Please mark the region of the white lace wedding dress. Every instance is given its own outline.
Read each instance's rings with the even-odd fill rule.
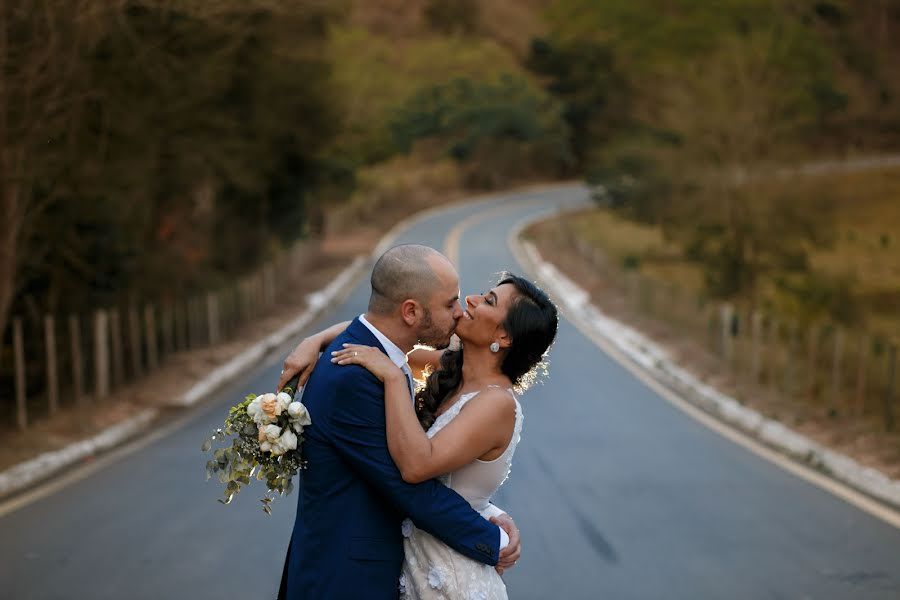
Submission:
[[[403,525],[405,557],[400,580],[400,596],[402,600],[507,600],[506,587],[494,568],[471,559],[459,553],[406,520]],[[501,456],[491,461],[475,461],[439,478],[441,482],[463,496],[475,510],[484,514],[491,498],[509,475],[512,457],[520,438],[523,418],[520,404],[517,399],[514,433],[508,446]],[[478,392],[463,394],[452,407],[438,417],[427,433],[429,439],[443,429]]]

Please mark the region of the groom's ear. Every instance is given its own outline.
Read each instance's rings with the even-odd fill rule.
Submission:
[[[402,302],[400,306],[400,313],[401,317],[408,326],[415,326],[423,313],[423,309],[418,302],[412,299],[407,299]]]

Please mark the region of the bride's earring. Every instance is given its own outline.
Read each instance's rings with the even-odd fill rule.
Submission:
[[[490,349],[492,353],[496,353],[499,351],[500,347],[499,342],[495,341],[490,345]]]

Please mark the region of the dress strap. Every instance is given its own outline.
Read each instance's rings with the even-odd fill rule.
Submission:
[[[516,398],[514,392],[512,388],[504,388],[501,386],[493,384],[489,384],[485,387],[492,388],[494,388],[503,389],[509,393],[514,399]]]

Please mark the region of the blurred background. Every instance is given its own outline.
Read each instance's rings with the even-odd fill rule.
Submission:
[[[486,191],[557,180],[587,180],[597,207],[540,224],[527,234],[603,299],[621,298],[625,317],[680,340],[694,340],[724,362],[698,360],[697,368],[772,394],[763,410],[800,427],[811,422],[851,445],[864,437],[873,463],[900,476],[900,448],[894,426],[896,341],[900,335],[900,0],[333,0],[1,0],[0,13],[0,433],[5,439],[4,467],[35,451],[17,432],[91,410],[91,402],[144,378],[174,356],[245,335],[259,319],[320,285],[397,221],[415,210]],[[73,422],[83,431],[103,424],[86,416],[53,429],[61,441]]]

